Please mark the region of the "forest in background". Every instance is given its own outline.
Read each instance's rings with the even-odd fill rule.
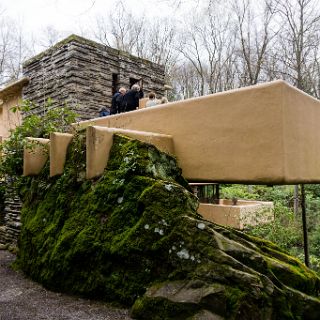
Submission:
[[[113,9],[109,13],[96,15],[91,24],[77,31],[80,35],[160,64],[165,66],[167,83],[173,86],[172,99],[181,99],[204,95],[278,79],[283,79],[317,98],[320,97],[319,59],[320,9],[317,0],[261,0],[257,1],[247,0],[207,0],[203,1],[195,0],[184,1],[180,0],[159,0],[159,2],[167,2],[174,14],[168,12],[168,17],[148,17],[148,7],[145,12],[134,13],[127,8],[124,1],[115,1]],[[18,78],[21,74],[21,63],[39,52],[48,48],[69,35],[56,29],[54,25],[48,25],[35,35],[25,34],[22,22],[7,16],[5,8],[0,7],[0,83],[5,83]]]
[[[303,231],[300,207],[294,214],[294,203],[295,199],[294,186],[267,186],[257,185],[253,186],[241,185],[222,185],[221,190],[221,197],[228,199],[248,199],[263,201],[273,201],[274,205],[274,221],[271,223],[260,225],[246,229],[245,232],[258,237],[266,239],[275,243],[292,255],[297,257],[304,263]],[[320,185],[315,184],[313,185],[305,185],[306,195],[306,207],[310,261],[310,267],[320,274]],[[298,197],[298,203],[301,204],[301,197]]]

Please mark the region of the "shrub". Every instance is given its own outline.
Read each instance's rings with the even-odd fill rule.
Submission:
[[[44,138],[48,138],[51,132],[62,132],[67,130],[71,123],[76,122],[76,114],[65,105],[64,107],[52,108],[52,100],[49,98],[44,107],[45,111],[42,116],[29,113],[35,107],[34,104],[27,100],[22,101],[21,105],[12,108],[12,112],[21,112],[28,115],[23,119],[23,123],[19,126],[12,130],[11,130],[9,138],[0,145],[0,152],[2,155],[0,162],[0,176],[6,176],[17,177],[21,176],[23,167],[23,150],[27,143],[25,139],[27,137]]]

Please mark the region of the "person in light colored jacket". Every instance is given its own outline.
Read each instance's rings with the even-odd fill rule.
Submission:
[[[148,101],[147,101],[145,106],[147,107],[151,107],[157,105],[157,103],[156,96],[154,92],[150,92],[148,95]]]

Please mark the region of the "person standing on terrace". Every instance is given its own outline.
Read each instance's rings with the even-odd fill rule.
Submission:
[[[145,106],[148,107],[154,106],[158,104],[157,103],[156,96],[154,92],[150,92],[148,95],[148,101],[147,101]]]
[[[121,106],[123,98],[127,90],[123,87],[120,87],[118,92],[116,92],[112,98],[110,113],[111,115],[119,113],[121,113]]]
[[[121,108],[122,112],[126,112],[135,110],[139,108],[139,99],[143,98],[143,92],[138,84],[134,84],[130,90],[124,95],[122,102]]]

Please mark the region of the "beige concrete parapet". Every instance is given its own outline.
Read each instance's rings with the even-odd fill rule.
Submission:
[[[236,183],[269,184],[320,183],[320,132],[319,128],[320,118],[320,101],[310,96],[282,81],[273,82],[175,102],[111,116],[94,119],[76,124],[81,127],[92,125],[160,133],[171,135],[174,141],[175,153],[184,176],[190,181],[206,181]]]
[[[75,131],[90,126],[96,127],[88,130],[87,159],[87,178],[101,174],[106,165],[109,150],[112,143],[112,130],[154,144],[160,149],[165,146],[165,151],[169,153],[174,144],[174,154],[177,158],[183,174],[190,181],[205,181],[229,183],[275,184],[320,183],[320,132],[318,128],[320,121],[320,101],[282,81],[272,82],[167,104],[125,113],[90,120],[74,124]]]
[[[106,167],[109,157],[109,153],[113,143],[113,134],[120,134],[148,143],[152,144],[162,151],[170,154],[174,154],[174,149],[172,136],[163,134],[159,134],[151,132],[145,132],[133,130],[129,130],[114,128],[110,128],[94,126],[87,127],[86,138],[86,177],[89,179],[101,175]]]
[[[141,109],[145,108],[146,103],[148,100],[148,98],[143,98],[139,99],[139,109]]]
[[[49,155],[50,140],[41,138],[26,138],[28,145],[24,148],[23,171],[23,175],[25,176],[38,175],[41,171],[45,164],[48,159]]]
[[[57,175],[59,175],[63,173],[65,163],[67,154],[67,150],[69,145],[72,140],[73,136],[72,134],[64,133],[51,133],[50,136],[50,177]]]
[[[224,199],[220,199],[219,204],[204,203],[200,203],[198,210],[199,214],[200,214],[207,220],[221,225],[233,227],[241,230],[247,227],[272,222],[274,219],[274,209],[273,202],[254,201],[246,200],[237,200],[236,204],[233,204],[232,200]]]

